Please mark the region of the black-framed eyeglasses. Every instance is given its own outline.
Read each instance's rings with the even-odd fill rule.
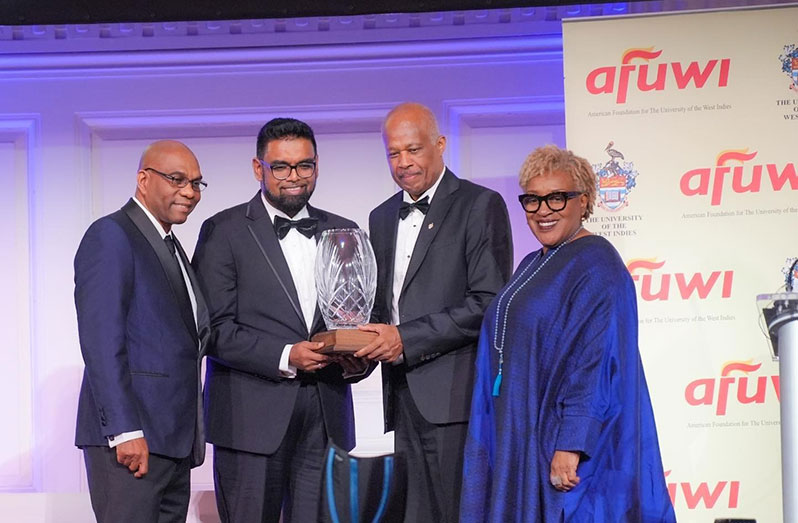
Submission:
[[[262,166],[269,169],[276,180],[285,180],[289,178],[292,170],[295,170],[297,174],[300,178],[310,178],[315,173],[317,165],[315,161],[306,160],[299,162],[296,164],[290,164],[283,162],[276,162],[271,164],[263,160],[258,159]]]
[[[568,200],[578,197],[584,193],[580,191],[558,191],[542,196],[531,194],[522,194],[518,196],[519,201],[526,212],[534,214],[539,210],[542,202],[545,202],[549,209],[553,212],[561,211],[566,207]]]
[[[151,171],[159,175],[168,181],[174,186],[179,188],[183,188],[190,184],[194,191],[200,192],[207,188],[207,183],[200,179],[190,180],[181,173],[177,173],[167,174],[150,167],[147,167],[142,169],[144,170]]]

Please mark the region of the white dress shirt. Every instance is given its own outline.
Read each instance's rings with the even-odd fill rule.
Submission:
[[[175,252],[175,256],[177,259],[188,291],[194,319],[196,328],[197,325],[197,306],[196,297],[190,280],[188,277],[186,269],[179,255]],[[108,439],[109,445],[112,449],[122,443],[131,440],[144,437],[143,429],[134,431],[125,432]],[[152,214],[137,198],[133,197],[133,201],[141,208],[159,233],[162,239],[171,234],[166,232],[161,224]]]
[[[413,208],[407,217],[399,220],[397,234],[394,262],[391,320],[393,325],[399,325],[400,320],[398,303],[413,251],[423,223],[425,216],[418,208]],[[432,186],[415,201],[428,197],[430,205],[445,171],[445,166],[444,170]],[[414,203],[414,201],[407,192],[403,190],[403,202]]]
[[[290,271],[298,297],[301,310],[308,330],[312,328],[317,302],[317,294],[315,284],[315,262],[317,245],[314,237],[308,238],[294,228],[291,228],[285,237],[279,241],[284,256]],[[261,192],[261,198],[273,225],[275,215],[291,220],[297,220],[310,217],[307,207],[303,207],[294,217],[290,217],[270,204]],[[288,362],[292,344],[287,344],[282,352],[279,365],[279,369],[284,377],[293,379],[296,375],[296,368]]]
[[[392,288],[391,321],[392,325],[399,325],[400,321],[399,310],[399,300],[413,251],[423,223],[426,215],[414,207],[406,218],[399,220],[397,232]],[[435,193],[442,179],[446,168],[445,167],[433,185],[415,201],[428,197],[431,205]],[[403,202],[414,203],[414,201],[407,191],[403,191]],[[405,361],[402,353],[393,364],[397,365]]]

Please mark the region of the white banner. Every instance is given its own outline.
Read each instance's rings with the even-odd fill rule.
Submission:
[[[570,149],[589,160],[599,176],[599,205],[587,228],[610,239],[621,253],[638,286],[641,351],[654,406],[668,487],[679,521],[711,521],[715,518],[755,518],[759,523],[782,521],[781,503],[778,369],[759,325],[755,295],[777,291],[784,282],[784,273],[798,250],[798,30],[798,6],[569,21],[563,23],[567,142]]]

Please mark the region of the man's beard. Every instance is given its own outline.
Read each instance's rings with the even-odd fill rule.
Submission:
[[[263,192],[270,204],[290,217],[292,217],[298,213],[307,203],[312,195],[312,191],[306,188],[306,192],[299,195],[273,195],[264,185]]]

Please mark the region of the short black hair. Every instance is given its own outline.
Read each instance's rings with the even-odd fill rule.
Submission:
[[[266,123],[260,130],[257,139],[256,152],[257,158],[263,159],[267,145],[271,141],[285,139],[297,139],[302,138],[307,139],[313,144],[314,155],[317,155],[317,147],[313,131],[308,124],[299,120],[291,118],[274,118]]]

